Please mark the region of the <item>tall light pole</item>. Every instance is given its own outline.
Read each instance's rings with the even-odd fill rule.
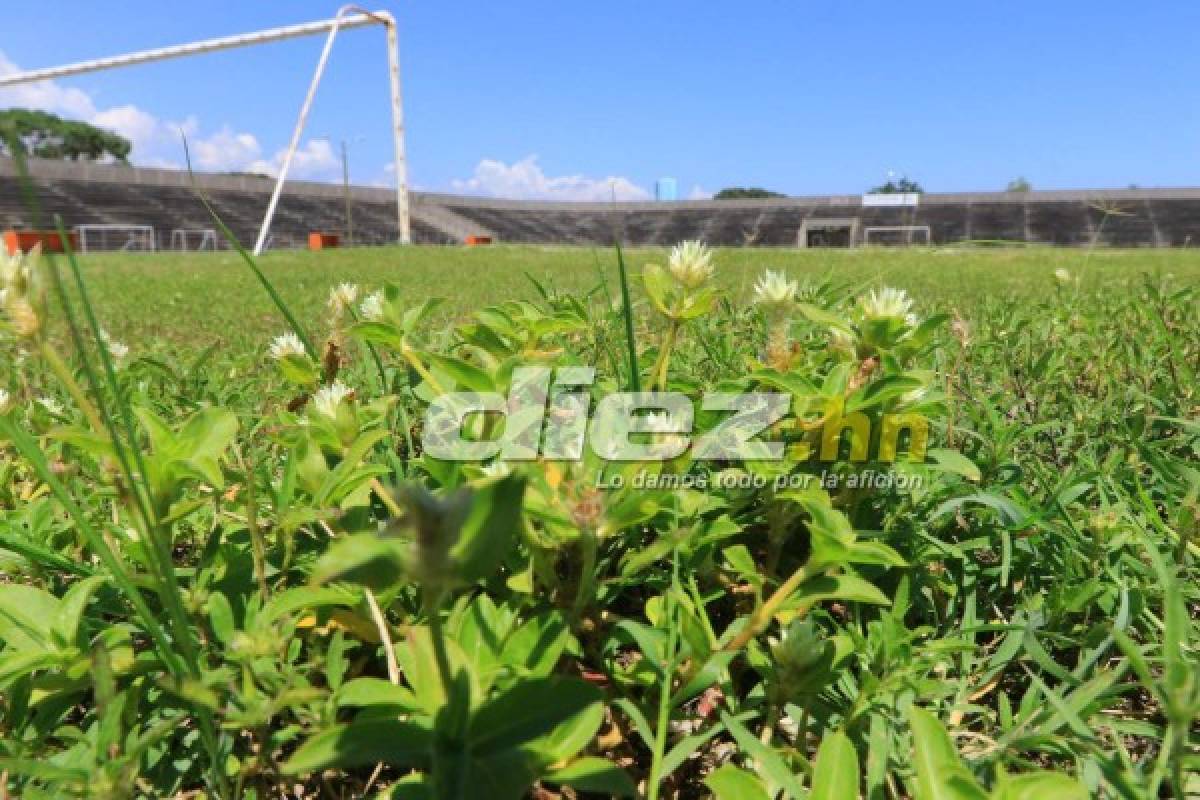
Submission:
[[[347,141],[344,138],[341,142],[341,146],[343,173],[343,181],[345,208],[345,215],[347,235],[347,244],[352,247],[354,243],[351,190],[349,174]]]
[[[348,246],[353,246],[354,240],[352,201],[352,195],[349,172],[348,149],[348,140],[342,137],[340,140],[345,224],[346,242]],[[324,141],[332,145],[334,140],[332,136],[318,136],[313,141]],[[366,137],[354,137],[353,142],[358,143],[364,141]]]

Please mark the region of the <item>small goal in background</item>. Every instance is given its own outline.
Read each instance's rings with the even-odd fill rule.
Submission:
[[[871,226],[863,228],[863,244],[869,246],[927,246],[931,244],[931,231],[929,225],[894,225],[892,226]]]
[[[169,249],[179,251],[193,251],[214,250],[218,249],[218,241],[215,229],[172,229],[170,238]]]
[[[142,225],[100,224],[87,224],[77,226],[73,229],[78,236],[80,253],[107,251],[143,252],[153,252],[157,250],[155,231],[152,226]]]

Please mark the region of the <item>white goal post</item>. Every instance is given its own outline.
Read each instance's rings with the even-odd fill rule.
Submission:
[[[152,226],[144,225],[102,224],[85,224],[75,226],[73,230],[78,235],[79,251],[84,254],[99,251],[148,252],[156,252],[156,233]]]
[[[218,242],[216,229],[172,229],[169,247],[173,250],[186,251],[193,250],[218,250]]]
[[[378,24],[385,27],[387,33],[388,67],[391,98],[396,179],[398,232],[400,244],[411,244],[411,236],[401,97],[397,23],[388,11],[366,11],[352,5],[345,5],[330,19],[137,52],[106,58],[0,76],[0,87],[4,87],[127,66],[307,36],[327,32],[327,37],[303,103],[255,244],[254,253],[259,255],[266,245],[277,204],[306,124],[308,115],[336,37],[340,30]]]
[[[863,245],[872,245],[872,234],[876,234],[876,239],[881,238],[890,243],[900,243],[909,245],[914,244],[920,244],[927,245],[931,244],[931,229],[929,225],[893,225],[889,226],[868,226],[863,229]],[[915,237],[920,241],[914,241]]]

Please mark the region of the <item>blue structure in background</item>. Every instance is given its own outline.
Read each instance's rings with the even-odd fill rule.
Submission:
[[[655,193],[655,197],[657,201],[663,202],[676,201],[678,198],[678,190],[676,178],[671,177],[664,177],[656,180]]]

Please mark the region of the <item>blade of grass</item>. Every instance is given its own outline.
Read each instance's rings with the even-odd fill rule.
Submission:
[[[187,169],[192,189],[207,211],[222,235],[255,275],[293,331],[301,341],[307,354],[315,361],[320,362],[320,357],[309,336],[303,327],[258,265],[254,257],[241,245],[236,236],[220,217],[201,188],[197,184],[192,166],[186,137],[182,137]]]
[[[614,237],[614,244],[618,264],[623,311],[629,363],[629,387],[632,392],[641,392],[640,376],[632,307],[627,271],[619,238]]]

